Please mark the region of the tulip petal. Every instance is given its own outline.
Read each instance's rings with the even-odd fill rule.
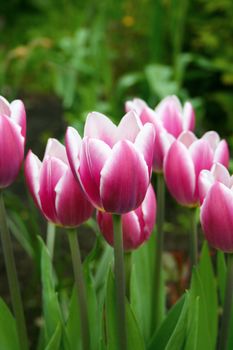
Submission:
[[[200,139],[196,141],[190,146],[189,151],[193,161],[195,169],[195,171],[197,179],[201,170],[205,169],[209,170],[211,168],[213,160],[213,152],[209,145],[205,140],[201,139]]]
[[[132,142],[134,142],[136,138],[142,127],[142,124],[138,115],[133,111],[129,111],[128,113],[124,115],[119,124],[117,128],[117,133],[116,135],[117,141],[124,140],[128,140]]]
[[[156,198],[155,193],[151,184],[150,184],[147,191],[145,198],[143,201],[141,206],[136,209],[135,212],[138,216],[141,227],[141,243],[142,243],[147,240],[150,236],[153,230],[155,224],[156,218]]]
[[[149,183],[148,168],[143,156],[132,143],[126,140],[124,140],[119,142],[113,147],[112,154],[106,162],[101,172],[100,189],[100,195],[102,200],[103,206],[106,211],[121,214],[133,210],[139,206],[144,198]]]
[[[218,182],[213,185],[208,193],[204,202],[201,208],[201,222],[203,230],[208,241],[211,245],[217,249],[220,249],[226,252],[233,252],[233,195],[232,191],[222,184]]]
[[[11,113],[11,117],[21,128],[21,132],[24,137],[26,136],[26,113],[24,105],[22,101],[20,100],[14,100],[10,105]]]
[[[40,171],[42,163],[36,155],[32,153],[31,149],[28,153],[25,161],[24,170],[26,182],[30,192],[38,208],[41,209],[41,205],[39,195],[39,183]]]
[[[190,131],[185,131],[183,132],[179,135],[178,140],[181,142],[188,148],[197,140],[198,140],[194,133]]]
[[[222,164],[226,167],[228,168],[229,164],[229,158],[230,158],[228,145],[226,141],[225,140],[221,140],[218,145],[215,151],[214,156],[214,162],[218,162]]]
[[[85,125],[84,130],[84,136],[92,138],[100,139],[106,143],[111,147],[114,145],[117,131],[117,127],[116,126],[109,118],[102,114],[97,112],[93,112],[88,114]]]
[[[66,132],[65,139],[66,151],[70,166],[74,175],[77,180],[77,176],[79,165],[79,152],[81,145],[82,140],[79,134],[74,128],[70,127],[68,127]]]
[[[68,168],[58,182],[55,188],[56,196],[55,205],[57,216],[60,222],[64,226],[77,226],[87,220],[91,215],[93,211],[93,207],[88,200],[81,187],[74,177],[71,170]]]
[[[0,115],[0,188],[4,188],[10,185],[14,181],[18,174],[23,160],[24,152],[24,138],[21,134],[21,130],[19,126],[10,118],[6,116]]]
[[[139,98],[135,98],[132,100],[126,101],[125,106],[126,113],[132,110],[133,110],[139,115],[140,115],[142,110],[146,107],[147,107],[147,105],[145,101]]]
[[[47,219],[55,223],[59,223],[57,217],[55,205],[55,201],[56,195],[55,188],[58,182],[63,175],[66,171],[68,167],[65,163],[60,160],[52,157],[47,157],[43,162],[41,168],[39,183],[40,186],[39,193],[41,205],[42,210]]]
[[[189,102],[185,102],[183,110],[183,130],[189,130],[193,131],[195,127],[195,114],[191,103]]]
[[[203,135],[201,139],[204,140],[206,140],[209,144],[213,151],[215,151],[220,141],[220,138],[217,132],[213,131],[208,131],[210,132],[207,132]]]
[[[182,131],[183,130],[182,121],[182,108],[180,102],[176,96],[168,96],[160,102],[160,103],[156,108],[155,112],[156,111],[160,117],[163,123],[163,125],[167,131],[177,138]]]
[[[153,159],[153,153],[155,138],[155,133],[153,125],[149,123],[148,123],[143,126],[143,127],[136,138],[135,142],[135,146],[143,155],[148,167],[148,173],[149,177],[151,176],[151,172]]]
[[[11,113],[10,106],[9,102],[2,96],[0,96],[0,115],[4,115],[10,117]]]
[[[95,207],[102,208],[102,204],[100,196],[100,173],[106,161],[112,152],[111,148],[107,144],[100,140],[85,137],[83,140],[80,151],[80,160],[79,175],[82,186],[87,195],[89,199]]]
[[[196,203],[197,198],[194,197],[196,181],[195,170],[194,165],[188,150],[181,142],[175,141],[170,148],[164,160],[164,173],[167,186],[172,195],[180,204],[184,205],[188,205]]]
[[[54,157],[61,160],[62,161],[66,164],[68,164],[68,160],[65,147],[57,140],[53,138],[48,139],[48,140],[44,156],[44,159],[48,157]]]

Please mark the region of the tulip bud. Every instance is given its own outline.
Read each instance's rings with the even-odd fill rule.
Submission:
[[[80,186],[74,177],[69,165],[64,146],[54,139],[49,139],[47,145],[44,157],[42,162],[29,150],[25,163],[25,175],[27,184],[30,192],[37,206],[45,217],[48,220],[56,224],[69,227],[74,227],[79,225],[88,219],[89,219],[93,212],[93,207],[87,199]]]
[[[135,210],[128,213],[122,215],[123,246],[126,251],[135,249],[148,240],[152,232],[153,228],[155,224],[156,214],[156,199],[154,191],[151,185],[148,188],[145,198],[140,206]],[[112,246],[114,242],[113,227],[113,219],[111,214],[101,211],[97,211],[97,220],[101,231],[107,242]]]
[[[18,174],[24,157],[24,153],[26,130],[26,114],[23,102],[19,100],[15,100],[10,104],[4,97],[0,96],[0,163],[0,189],[5,188],[12,184],[16,178]]]

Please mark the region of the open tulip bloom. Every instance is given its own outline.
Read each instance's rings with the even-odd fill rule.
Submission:
[[[88,114],[84,130],[84,136],[83,140],[74,128],[68,127],[66,135],[66,148],[71,167],[74,173],[79,180],[83,188],[89,199],[96,208],[107,212],[119,214],[126,213],[135,209],[141,204],[144,198],[150,181],[154,144],[155,133],[152,125],[148,123],[143,126],[139,118],[134,112],[130,112],[125,115],[118,126],[105,116],[96,112]]]
[[[0,189],[8,187],[16,178],[19,172],[23,159],[24,155],[24,151],[26,131],[26,115],[24,105],[22,101],[18,100],[14,100],[13,102],[9,103],[4,97],[0,96],[0,163]]]

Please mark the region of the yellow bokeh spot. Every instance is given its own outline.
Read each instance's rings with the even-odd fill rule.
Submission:
[[[127,15],[122,18],[122,22],[125,27],[132,27],[134,25],[135,21],[133,17],[128,15]]]

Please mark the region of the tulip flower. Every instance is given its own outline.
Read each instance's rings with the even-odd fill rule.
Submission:
[[[9,103],[4,97],[0,96],[0,147],[1,151],[0,158],[0,189],[5,188],[12,184],[16,178],[19,172],[24,156],[24,151],[26,131],[26,114],[23,102],[19,100],[14,100],[13,102]]]
[[[43,161],[41,162],[36,155],[29,151],[25,162],[25,175],[27,184],[30,192],[37,206],[40,210],[47,220],[59,225],[70,227],[74,227],[79,225],[90,217],[93,211],[93,207],[87,199],[80,186],[74,177],[69,165],[64,146],[54,139],[49,139],[47,145]]]
[[[156,212],[156,199],[153,187],[149,185],[145,198],[140,206],[135,210],[128,213],[122,215],[122,219],[123,241],[124,250],[127,251],[135,249],[147,240],[148,240],[152,232],[153,228],[155,224]],[[98,211],[97,215],[97,219],[100,229],[108,243],[113,246],[114,242],[113,225],[113,219],[111,214],[102,211]]]
[[[193,130],[195,125],[195,116],[194,111],[190,102],[185,102],[183,109],[179,99],[175,96],[168,96],[161,101],[154,111],[141,99],[136,98],[131,101],[127,101],[125,105],[126,111],[134,110],[140,117],[143,124],[149,122],[153,124],[156,132],[156,137],[154,145],[154,150],[153,167],[154,171],[159,172],[163,171],[163,162],[166,154],[171,145],[180,134],[184,131]]]
[[[219,162],[228,168],[229,158],[229,152],[227,144],[225,140],[220,141],[219,135],[215,131],[210,131],[203,135],[201,139],[197,139],[195,135],[191,132],[183,132],[171,146],[164,160],[164,168],[165,180],[169,190],[173,197],[181,204],[187,206],[194,206],[198,205],[199,194],[198,187],[198,178],[201,170],[205,169],[209,170],[214,162]]]
[[[83,140],[74,128],[68,127],[66,135],[66,146],[68,158],[72,169],[76,177],[80,182],[89,199],[97,209],[112,213],[121,214],[134,210],[142,203],[149,185],[151,173],[155,133],[152,125],[148,123],[143,126],[139,118],[134,112],[130,112],[125,115],[118,126],[113,123],[105,116],[99,113],[93,112],[88,115],[84,130],[84,136]]]

